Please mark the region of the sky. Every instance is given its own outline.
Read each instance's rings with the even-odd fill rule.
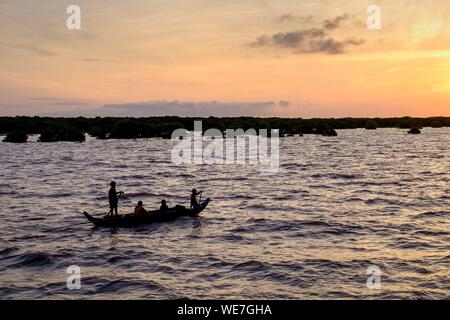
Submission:
[[[379,0],[375,1],[355,0],[110,0],[42,0],[38,1],[0,0],[0,116],[29,115],[72,116],[140,116],[163,115],[196,116],[226,116],[337,117],[450,116],[450,14],[448,0]],[[81,30],[70,30],[66,27],[67,9],[71,4],[81,7]],[[367,29],[368,8],[373,3],[381,9],[381,30]]]

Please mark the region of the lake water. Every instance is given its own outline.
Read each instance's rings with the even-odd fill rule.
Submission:
[[[357,130],[341,130],[337,138],[314,136],[282,138],[280,144],[280,172],[273,176],[260,176],[258,167],[236,165],[216,166],[198,165],[175,167],[170,160],[171,141],[158,139],[101,141],[89,139],[84,143],[56,143],[0,144],[0,209],[0,299],[51,299],[71,298],[94,299],[175,299],[179,298],[210,299],[226,298],[265,299],[419,298],[434,299],[450,298],[450,129],[424,129],[422,136],[407,135],[404,130],[386,129],[373,131]],[[99,216],[108,211],[107,193],[111,179],[128,195],[120,204],[121,213],[130,212],[137,201],[142,199],[148,209],[157,207],[163,197],[171,204],[188,204],[190,188],[196,187],[213,200],[199,218],[182,218],[173,222],[130,229],[95,229],[89,224],[57,229],[51,229],[84,222],[83,210]],[[71,264],[81,267],[81,290],[70,290],[66,288],[67,269]],[[381,269],[381,289],[367,288],[367,268],[374,265]]]

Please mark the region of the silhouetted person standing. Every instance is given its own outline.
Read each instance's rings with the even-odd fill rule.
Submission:
[[[123,192],[117,192],[116,189],[116,182],[112,181],[110,184],[111,187],[108,194],[109,198],[110,210],[108,214],[108,216],[110,215],[112,216],[115,210],[115,214],[117,217],[118,213],[118,200],[120,196],[124,194]]]
[[[193,189],[191,195],[191,203],[190,207],[191,209],[196,208],[200,207],[199,206],[197,199],[197,195],[203,194],[202,193],[202,191],[197,192],[196,189]]]

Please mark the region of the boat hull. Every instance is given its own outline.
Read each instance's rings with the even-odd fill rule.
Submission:
[[[191,209],[180,206],[162,212],[158,210],[152,211],[147,214],[136,216],[131,214],[121,215],[117,217],[97,218],[90,215],[86,212],[84,212],[85,217],[93,224],[98,227],[133,227],[142,225],[172,221],[184,216],[189,216],[193,217],[199,215],[207,206],[210,201],[210,197],[200,203],[198,208]]]

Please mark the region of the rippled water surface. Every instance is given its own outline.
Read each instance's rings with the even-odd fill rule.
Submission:
[[[450,183],[450,129],[425,129],[422,135],[412,136],[394,128],[374,131],[342,130],[337,138],[314,136],[282,138],[280,145],[281,170],[276,176],[261,176],[257,167],[236,165],[175,167],[170,160],[171,141],[158,139],[111,141],[88,140],[84,143],[31,143],[20,145],[0,143],[0,211],[0,298],[51,299],[71,298],[106,299],[247,298],[251,299],[434,298],[450,298]],[[60,227],[84,222],[82,211],[103,215],[108,207],[107,193],[109,180],[115,180],[127,196],[120,204],[121,213],[130,211],[137,200],[143,200],[148,208],[156,208],[163,197],[171,204],[188,204],[190,189],[195,185],[213,200],[199,218],[182,218],[174,222],[131,229],[96,229],[87,224],[64,228]],[[82,271],[81,290],[66,289],[66,267],[77,264]],[[368,290],[366,269],[372,264],[382,270],[381,290]]]

